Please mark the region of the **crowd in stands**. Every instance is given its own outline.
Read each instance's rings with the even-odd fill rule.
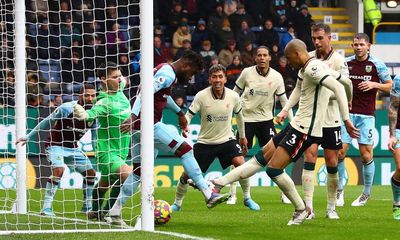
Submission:
[[[255,65],[254,59],[255,49],[261,45],[267,46],[270,50],[271,59],[270,66],[279,71],[284,77],[289,94],[295,85],[296,77],[296,72],[288,65],[287,61],[283,55],[283,51],[287,43],[294,38],[299,38],[307,44],[309,50],[314,50],[311,38],[311,28],[313,21],[306,4],[319,4],[315,1],[277,0],[206,0],[202,1],[190,0],[174,0],[170,1],[155,1],[154,57],[155,56],[154,66],[164,62],[172,62],[181,56],[182,52],[191,49],[201,54],[207,67],[218,62],[227,68],[227,87],[233,88],[237,79],[243,68]],[[194,79],[184,86],[178,86],[174,91],[175,96],[190,100],[196,92],[208,86],[207,68],[205,71],[195,75]]]
[[[26,0],[26,39],[27,97],[29,106],[58,106],[61,102],[73,100],[82,84],[88,82],[96,83],[95,68],[105,61],[113,61],[119,65],[124,76],[128,77],[131,86],[137,86],[139,82],[140,37],[139,28],[139,0],[52,0],[46,1]],[[306,42],[310,51],[313,47],[310,35],[310,28],[313,23],[307,4],[314,4],[318,1],[282,0],[154,0],[154,65],[178,59],[186,50],[190,49],[200,53],[208,67],[219,62],[227,68],[228,87],[232,88],[242,69],[255,64],[254,59],[254,52],[257,46],[264,45],[270,49],[271,59],[270,65],[283,75],[289,92],[294,86],[297,73],[288,65],[283,53],[284,47],[292,38],[299,38]],[[14,87],[15,83],[12,51],[14,48],[12,36],[5,33],[12,31],[13,25],[12,11],[3,17],[0,28],[2,46],[1,61],[3,72],[0,77],[0,105],[14,105],[15,92]],[[208,86],[208,69],[196,74],[185,86],[177,86],[174,90],[174,97],[183,99],[183,106],[200,90]],[[132,87],[129,95],[134,97],[136,89]]]

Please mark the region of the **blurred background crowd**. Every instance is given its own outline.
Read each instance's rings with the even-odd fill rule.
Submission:
[[[271,59],[270,66],[283,75],[288,93],[294,88],[297,73],[288,65],[283,53],[284,48],[288,42],[294,38],[299,38],[307,44],[309,50],[313,50],[310,28],[314,22],[308,10],[308,6],[317,6],[319,1],[287,0],[154,0],[154,66],[166,62],[170,63],[179,58],[186,51],[190,49],[200,53],[207,67],[204,71],[197,73],[186,85],[177,85],[172,95],[182,107],[186,106],[197,92],[208,86],[208,67],[219,62],[226,67],[228,80],[227,87],[233,88],[235,83],[243,68],[254,65],[254,52],[258,45],[266,45],[270,50]],[[73,100],[83,83],[92,82],[96,84],[95,68],[103,62],[108,61],[116,62],[131,86],[125,93],[132,99],[139,83],[140,61],[139,0],[67,0],[55,1],[26,0],[26,12],[27,100],[29,106],[58,106],[63,102]],[[14,41],[12,33],[13,29],[12,4],[3,4],[0,27],[1,45],[0,53],[2,69],[0,76],[0,105],[13,107],[15,96],[15,75],[13,61]],[[336,1],[329,1],[330,6],[334,6]]]

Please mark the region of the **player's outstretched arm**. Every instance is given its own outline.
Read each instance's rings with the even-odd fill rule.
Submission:
[[[54,125],[57,120],[62,118],[65,114],[64,114],[66,110],[64,106],[62,105],[54,110],[49,116],[44,119],[28,134],[27,135],[20,138],[16,141],[16,144],[22,143],[22,146],[26,144],[26,142],[39,132],[39,131],[44,130],[48,130],[50,129],[52,125]]]

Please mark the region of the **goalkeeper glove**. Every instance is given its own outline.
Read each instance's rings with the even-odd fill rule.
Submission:
[[[88,116],[88,115],[85,110],[81,105],[77,104],[74,107],[74,112],[73,110],[74,118],[75,118],[79,120],[86,120]]]

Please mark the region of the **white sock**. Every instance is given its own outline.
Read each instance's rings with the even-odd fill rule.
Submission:
[[[251,198],[250,191],[250,179],[248,178],[240,180],[239,180],[243,193],[243,199]]]
[[[230,184],[230,190],[229,192],[232,197],[236,197],[237,189],[238,182],[234,182]]]
[[[314,184],[314,172],[313,170],[309,170],[303,169],[302,177],[302,181],[304,196],[304,201],[307,207],[313,209],[313,202]]]
[[[293,180],[285,173],[283,173],[279,175],[272,179],[279,187],[285,195],[290,199],[296,210],[302,210],[306,209],[304,203],[296,189]]]
[[[215,181],[218,185],[225,186],[241,179],[245,179],[250,177],[259,171],[262,167],[257,161],[254,156],[251,158],[246,162],[242,165],[237,167],[225,175],[219,178],[215,179]]]
[[[184,184],[180,181],[178,181],[178,184],[176,190],[175,199],[174,203],[179,206],[182,206],[183,200],[187,192],[188,188],[188,184]]]
[[[338,173],[336,173],[332,174],[328,173],[327,180],[327,209],[330,210],[335,210],[336,202],[336,195],[338,187]]]

